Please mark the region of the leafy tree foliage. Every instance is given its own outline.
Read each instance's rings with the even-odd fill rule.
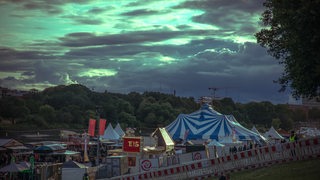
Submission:
[[[281,122],[279,118],[276,118],[272,119],[272,126],[276,129],[278,129],[281,123]]]
[[[290,0],[266,0],[264,4],[266,9],[262,15],[263,24],[267,27],[256,33],[257,42],[261,45],[267,48],[269,53],[274,57],[279,60],[280,64],[284,65],[284,74],[279,78],[278,83],[282,86],[281,91],[285,90],[289,85],[293,90],[293,94],[296,98],[300,96],[307,97],[316,97],[320,95],[320,53],[319,49],[320,45],[320,25],[319,21],[320,17],[320,13],[319,9],[320,5],[320,0],[309,0],[311,1],[297,0],[294,1]]]
[[[34,129],[39,128],[43,129],[50,128],[61,128],[84,129],[88,129],[88,121],[90,118],[97,119],[98,114],[102,118],[107,119],[107,123],[115,124],[120,123],[123,128],[130,127],[136,128],[143,133],[149,133],[154,131],[158,127],[162,127],[166,126],[176,119],[180,113],[188,114],[199,109],[201,105],[192,98],[179,97],[169,94],[165,94],[158,92],[146,92],[141,94],[134,92],[127,94],[110,93],[106,92],[102,93],[90,91],[88,88],[80,85],[71,85],[52,87],[36,94],[29,94],[24,97],[4,97],[0,99],[0,115],[1,123],[4,121],[13,121],[11,128]],[[231,114],[245,127],[250,128],[254,125],[267,128],[274,124],[284,129],[288,130],[292,128],[295,122],[301,121],[305,121],[306,115],[304,111],[298,110],[290,110],[287,105],[274,105],[269,102],[253,102],[245,104],[236,103],[230,97],[212,102],[215,110],[223,114]],[[319,121],[319,110],[312,108],[309,112],[309,117],[315,121]]]

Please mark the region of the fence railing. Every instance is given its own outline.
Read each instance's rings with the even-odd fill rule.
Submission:
[[[240,171],[245,169],[262,168],[260,167],[270,166],[274,164],[284,163],[294,161],[320,157],[320,137],[309,139],[305,139],[298,142],[278,144],[252,149],[217,158],[203,159],[186,163],[158,169],[156,170],[151,170],[147,172],[143,172],[110,178],[113,180],[131,180],[154,179],[160,180],[177,179],[201,179],[211,177],[218,176],[222,173]]]

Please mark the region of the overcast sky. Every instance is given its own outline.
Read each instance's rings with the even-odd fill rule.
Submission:
[[[279,93],[280,85],[273,83],[282,73],[283,67],[262,48],[256,41],[254,34],[261,29],[260,16],[264,9],[262,0],[130,0],[0,0],[0,86],[9,88],[29,90],[35,88],[40,90],[51,86],[78,83],[96,91],[105,91],[122,93],[152,91],[171,93],[175,90],[177,96],[193,97],[197,99],[202,96],[231,97],[235,102],[268,101],[275,103],[287,103],[289,98],[289,92]],[[209,91],[209,87],[218,89]]]

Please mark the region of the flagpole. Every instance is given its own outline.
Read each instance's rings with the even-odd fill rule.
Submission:
[[[96,164],[97,166],[100,165],[100,131],[99,133],[100,129],[100,115],[99,111],[101,107],[100,106],[96,106],[97,121],[98,125],[97,126],[98,128],[97,139],[98,137],[97,142],[97,153]]]

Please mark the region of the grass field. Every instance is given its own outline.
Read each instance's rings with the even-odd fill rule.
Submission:
[[[270,167],[260,168],[262,169],[249,170],[233,173],[230,174],[230,180],[320,180],[320,159],[315,159],[313,160],[308,160],[300,161],[289,163],[284,164],[274,165]],[[211,180],[217,180],[220,178],[214,178]]]

